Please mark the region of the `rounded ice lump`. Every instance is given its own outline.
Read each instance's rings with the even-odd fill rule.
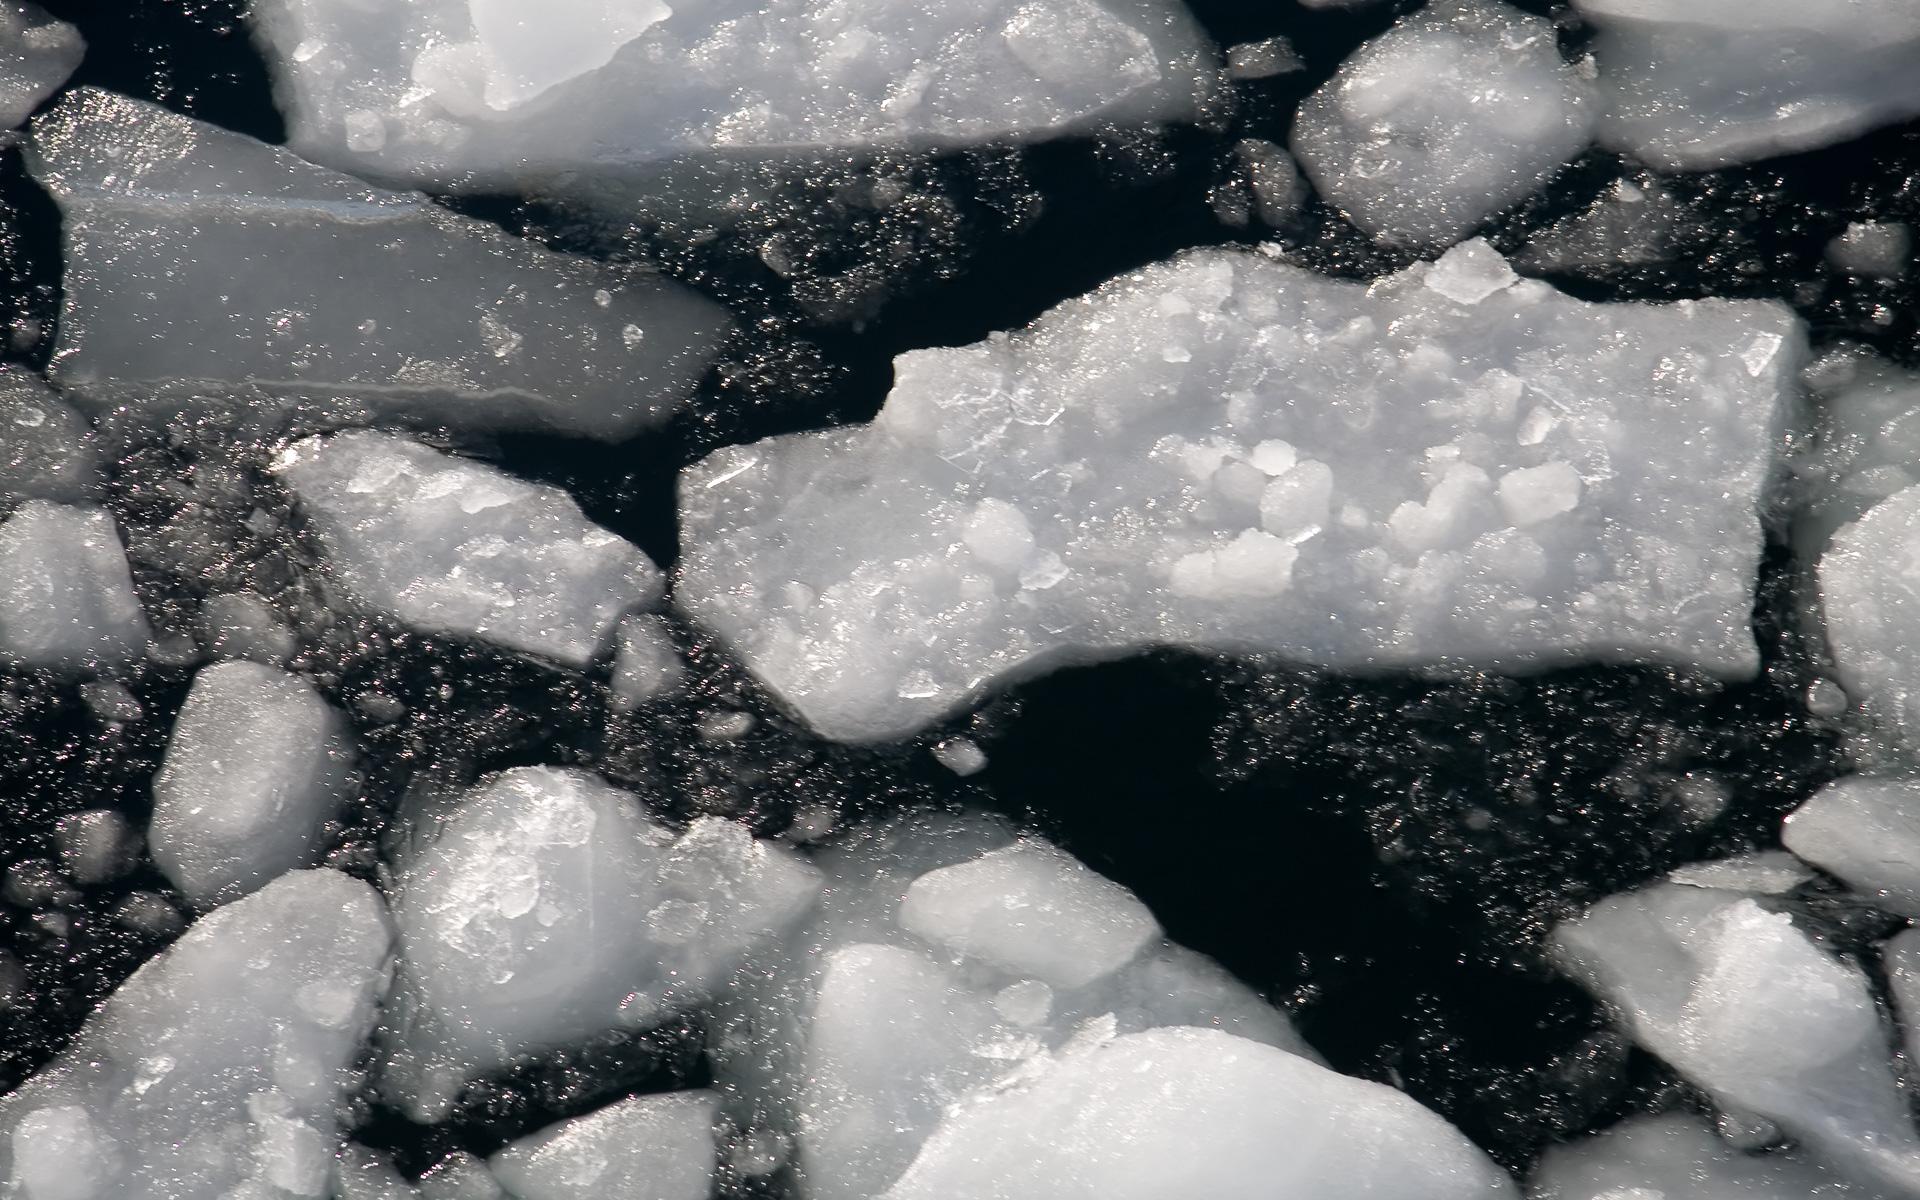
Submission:
[[[772,691],[827,736],[864,742],[898,738],[939,719],[1004,680],[1152,645],[1275,652],[1301,662],[1353,671],[1450,663],[1524,670],[1565,662],[1663,662],[1739,678],[1759,664],[1749,620],[1762,537],[1759,507],[1804,349],[1801,322],[1775,303],[1589,304],[1516,276],[1492,248],[1477,240],[1370,285],[1339,281],[1241,249],[1200,250],[1140,270],[1049,311],[1028,328],[965,347],[916,351],[898,358],[893,391],[873,424],[787,436],[719,451],[681,475],[685,551],[674,602],[723,637]]]

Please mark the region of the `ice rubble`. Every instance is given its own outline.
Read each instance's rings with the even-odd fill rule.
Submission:
[[[374,888],[323,869],[290,874],[206,917],[129,979],[91,1016],[83,1030],[54,1063],[0,1101],[0,1192],[22,1200],[233,1200],[240,1197],[324,1197],[329,1195],[341,1105],[356,1085],[353,1065],[372,1020],[391,942],[384,907]]]
[[[1656,660],[1739,677],[1758,662],[1747,619],[1762,540],[1756,504],[1770,469],[1777,421],[1802,357],[1799,322],[1774,304],[1706,301],[1668,306],[1584,304],[1516,275],[1478,240],[1366,288],[1234,249],[1200,250],[1141,270],[1047,313],[1028,329],[963,348],[914,351],[897,359],[894,390],[874,423],[722,449],[681,476],[685,554],[675,602],[724,637],[768,686],[824,734],[855,741],[896,738],[942,716],[1001,679],[1155,643],[1270,651],[1343,670],[1454,662],[1515,668],[1572,660]]]
[[[1590,142],[1597,106],[1591,88],[1559,55],[1553,23],[1491,0],[1435,0],[1356,52],[1298,111],[1290,146],[1321,194],[1377,240],[1395,246],[1432,247],[1453,243],[1492,216],[1530,194]]]
[[[492,1174],[518,1200],[585,1200],[596,1197],[623,1197],[641,1200],[709,1200],[718,1168],[715,1138],[717,1096],[709,1090],[634,1096],[516,1141],[487,1160]]]
[[[153,784],[154,808],[149,837],[154,861],[189,901],[202,908],[237,898],[295,867],[311,865],[322,848],[326,827],[348,797],[351,784],[352,744],[345,718],[299,677],[253,662],[224,662],[200,670],[176,721],[163,765]]]
[[[1209,961],[1170,943],[1130,894],[1052,847],[980,817],[919,814],[860,830],[816,858],[830,880],[821,909],[718,1010],[713,1037],[721,1086],[742,1123],[793,1137],[793,1163],[807,1200],[969,1196],[1147,1198],[1186,1193],[1240,1197],[1333,1194],[1427,1200],[1511,1195],[1506,1178],[1445,1122],[1392,1089],[1339,1076],[1319,1065],[1280,1014]]]
[[[439,819],[424,819],[415,844],[398,865],[394,907],[402,958],[383,1085],[393,1100],[424,1121],[444,1117],[466,1081],[530,1052],[559,1048],[609,1030],[649,1028],[709,998],[751,948],[800,918],[817,894],[816,873],[786,850],[755,841],[741,825],[705,817],[677,837],[645,813],[637,798],[581,771],[526,767],[506,772],[479,786]]]
[[[323,548],[331,578],[353,601],[416,630],[474,638],[580,669],[606,644],[623,613],[658,600],[663,584],[657,568],[633,545],[587,520],[571,497],[557,487],[521,481],[490,465],[444,453],[400,436],[367,430],[304,439],[289,447],[274,466]]]
[[[1598,31],[1593,48],[1605,101],[1599,132],[1602,142],[1664,170],[1704,170],[1829,144],[1920,113],[1920,11],[1908,0],[1851,0],[1845,3],[1811,3],[1806,0],[1574,0],[1574,10]]]
[[[1182,6],[1169,0],[958,0],[905,4],[883,0],[646,0],[621,6],[598,0],[431,0],[371,7],[352,0],[266,0],[251,7],[252,24],[274,67],[295,150],[311,159],[373,178],[444,190],[626,193],[629,206],[641,196],[617,185],[663,159],[777,156],[811,149],[946,146],[1061,134],[1106,122],[1147,123],[1195,116],[1214,85],[1211,51]]]
[[[1660,1057],[1732,1113],[1773,1123],[1815,1157],[1859,1184],[1905,1195],[1920,1191],[1920,1145],[1890,1063],[1890,1038],[1864,972],[1818,946],[1783,913],[1772,912],[1744,893],[1661,882],[1637,892],[1609,898],[1553,932],[1554,951],[1564,967],[1612,1008],[1638,1043]]]
[[[37,5],[23,0],[0,0],[0,130],[12,130],[21,124],[41,102],[54,93],[78,67],[86,47],[76,27],[53,18]]]
[[[330,421],[401,420],[466,428],[531,428],[615,439],[664,420],[689,394],[723,336],[728,320],[713,302],[642,271],[559,254],[445,210],[417,194],[385,191],[302,161],[287,151],[132,99],[89,88],[77,90],[33,124],[29,166],[64,212],[66,289],[52,371],[60,385],[95,409],[124,405],[164,413],[209,396],[299,410]]]
[[[65,504],[83,504],[97,499],[101,488],[100,466],[93,448],[92,430],[83,416],[64,402],[35,375],[13,367],[0,366],[0,514],[29,499],[43,499]]]
[[[1755,1155],[1732,1148],[1699,1118],[1679,1113],[1632,1118],[1597,1135],[1547,1149],[1528,1183],[1531,1200],[1876,1200],[1877,1193],[1852,1188],[1825,1169],[1787,1150]]]
[[[113,519],[104,509],[33,500],[21,505],[0,526],[0,658],[20,666],[68,671],[109,670],[143,657],[152,638],[147,619],[133,588],[130,568]]]

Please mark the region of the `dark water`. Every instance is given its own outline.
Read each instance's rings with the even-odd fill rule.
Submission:
[[[1798,565],[1775,546],[1754,604],[1767,668],[1755,682],[1727,687],[1672,671],[1601,667],[1526,678],[1343,678],[1250,661],[1161,653],[1033,681],[956,722],[991,755],[987,772],[962,783],[933,763],[922,741],[878,752],[822,744],[784,718],[723,653],[684,630],[697,672],[691,705],[630,720],[608,719],[597,682],[363,621],[311,625],[301,665],[356,716],[367,780],[336,861],[370,875],[384,825],[408,798],[524,762],[579,762],[635,785],[672,815],[724,810],[776,831],[806,802],[857,815],[911,805],[986,804],[1040,828],[1144,897],[1177,939],[1214,956],[1294,1012],[1308,1038],[1341,1070],[1399,1083],[1516,1169],[1550,1141],[1650,1106],[1694,1102],[1679,1082],[1608,1032],[1585,994],[1551,976],[1537,952],[1543,929],[1564,912],[1693,858],[1776,843],[1779,817],[1838,769],[1834,735],[1801,708],[1809,670],[1789,595]],[[1210,0],[1189,5],[1222,43],[1286,34],[1309,63],[1306,71],[1239,86],[1236,113],[1217,128],[1098,138],[875,167],[910,183],[901,206],[852,210],[831,202],[844,168],[801,180],[762,218],[730,232],[667,225],[610,228],[507,198],[465,199],[458,208],[581,253],[651,261],[732,305],[747,331],[669,429],[617,447],[520,436],[478,448],[518,472],[566,484],[598,519],[670,565],[677,552],[672,473],[717,445],[870,417],[886,394],[893,355],[914,346],[964,343],[1021,322],[1116,273],[1193,245],[1278,237],[1295,258],[1331,273],[1363,277],[1402,265],[1317,204],[1282,231],[1223,225],[1209,201],[1231,178],[1235,138],[1285,140],[1293,105],[1407,3],[1356,14],[1308,12],[1282,0]],[[1588,299],[1766,296],[1794,303],[1822,342],[1859,339],[1908,362],[1920,361],[1917,284],[1847,280],[1821,264],[1825,243],[1860,216],[1920,221],[1920,126],[1906,126],[1821,152],[1663,182],[1695,214],[1677,265],[1555,280]],[[151,664],[129,684],[147,714],[132,726],[103,726],[69,686],[0,674],[0,861],[48,860],[59,815],[108,805],[143,823],[149,783],[191,669]],[[273,493],[182,499],[171,483],[238,452],[204,429],[146,449],[118,465],[113,495],[158,627],[186,631],[204,594],[245,584],[301,610],[301,549],[246,534],[239,519]],[[111,87],[273,141],[285,131],[233,0],[48,0],[91,46],[75,83]],[[172,935],[124,929],[109,914],[132,891],[166,892],[146,867],[105,890],[0,897],[4,941],[26,974],[24,1001],[0,1028],[0,1084],[16,1082],[55,1052],[97,1000]],[[470,1089],[456,1121],[432,1131],[370,1109],[361,1134],[417,1173],[455,1146],[480,1150],[625,1090],[700,1082],[699,1030],[691,1025],[589,1047]],[[0,163],[0,322],[56,322],[59,287],[57,216],[8,151]],[[1596,151],[1488,233],[1504,250],[1591,200],[1634,167]],[[692,737],[689,710],[718,705],[756,712],[754,733],[718,748]],[[1804,917],[1841,946],[1875,931],[1874,920],[1814,897]],[[1730,798],[1718,819],[1690,820],[1678,792],[1710,775]],[[773,237],[808,266],[789,278],[770,271],[759,251]],[[363,701],[400,700],[406,715],[389,721]],[[17,355],[44,364],[47,338]]]

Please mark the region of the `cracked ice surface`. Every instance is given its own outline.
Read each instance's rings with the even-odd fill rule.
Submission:
[[[294,149],[315,160],[372,177],[451,191],[533,186],[564,193],[672,157],[905,145],[953,145],[1064,133],[1100,121],[1146,123],[1192,116],[1212,84],[1213,64],[1203,36],[1181,6],[1157,0],[707,0],[564,0],[421,0],[403,5],[366,5],[353,0],[266,0],[250,9],[255,34],[273,62]]]
[[[418,843],[400,865],[394,905],[404,963],[390,1020],[392,1052],[383,1080],[388,1094],[423,1121],[442,1118],[467,1080],[528,1053],[559,1048],[609,1030],[650,1028],[707,999],[753,947],[799,919],[815,899],[816,873],[785,848],[755,841],[742,826],[706,817],[678,836],[644,812],[637,798],[583,772],[543,767],[507,771],[468,793],[451,811],[421,830]]]
[[[1597,107],[1591,86],[1560,58],[1552,23],[1498,3],[1437,0],[1362,47],[1300,107],[1290,145],[1320,192],[1380,242],[1405,246],[1445,246],[1531,193],[1590,142]]]
[[[1282,1015],[1206,958],[1171,943],[1136,897],[1054,847],[977,816],[916,815],[860,830],[816,859],[830,881],[820,909],[721,1006],[713,1034],[720,1083],[741,1118],[794,1136],[796,1177],[806,1200],[991,1196],[1009,1200],[1150,1200],[1176,1194],[1247,1198],[1296,1194],[1427,1200],[1511,1197],[1507,1179],[1448,1123],[1392,1089],[1338,1075],[1319,1064]]]
[[[76,27],[53,18],[37,5],[19,0],[0,0],[0,130],[11,130],[21,124],[36,107],[63,84],[80,63],[86,47]]]
[[[303,161],[283,149],[131,99],[89,88],[76,91],[34,123],[28,158],[35,177],[59,201],[65,221],[65,305],[52,369],[57,383],[94,409],[128,406],[159,419],[208,397],[300,410],[331,421],[398,420],[467,429],[540,429],[616,440],[665,420],[690,393],[728,326],[724,311],[707,299],[648,273],[552,252],[440,207],[419,194],[387,191]]]
[[[1599,127],[1601,141],[1663,170],[1705,170],[1830,144],[1920,113],[1920,8],[1908,0],[1574,0],[1575,11],[1598,30],[1593,49],[1607,106]]]
[[[587,520],[569,494],[555,487],[521,481],[492,466],[443,453],[394,434],[356,431],[298,441],[275,464],[325,551],[330,576],[353,600],[412,629],[479,639],[579,669],[589,664],[625,611],[657,600],[662,577],[651,561],[633,545]]]
[[[295,872],[204,918],[112,993],[60,1057],[0,1102],[0,1194],[30,1200],[233,1200],[237,1197],[323,1197],[329,1194],[342,1105],[358,1084],[354,1067],[384,982],[391,939],[383,903],[374,888],[330,870]]]
[[[723,636],[770,688],[824,734],[853,741],[898,738],[953,711],[1001,680],[1155,644],[1274,653],[1345,670],[1455,663],[1522,669],[1569,661],[1658,661],[1739,677],[1758,664],[1748,620],[1762,536],[1757,508],[1802,353],[1800,322],[1773,303],[1586,304],[1516,276],[1483,241],[1363,287],[1238,250],[1201,250],[1143,269],[1048,312],[1027,329],[963,348],[916,351],[897,359],[895,387],[876,422],[724,449],[683,473],[680,493],[686,549],[675,602]]]

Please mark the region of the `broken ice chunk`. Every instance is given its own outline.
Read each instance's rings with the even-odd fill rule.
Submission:
[[[1785,914],[1768,911],[1742,893],[1664,883],[1604,901],[1553,932],[1554,953],[1563,967],[1604,1000],[1636,1039],[1727,1108],[1774,1122],[1811,1154],[1861,1183],[1908,1194],[1920,1188],[1920,1148],[1889,1060],[1888,1036],[1864,973],[1813,943]]]
[[[112,93],[82,88],[34,123],[28,158],[35,178],[53,194],[64,214],[66,288],[52,373],[61,385],[92,407],[150,407],[159,421],[185,401],[207,397],[272,401],[326,420],[386,419],[484,429],[540,429],[616,440],[667,418],[691,391],[723,335],[728,320],[711,301],[642,271],[550,252],[409,193],[384,191],[302,161],[288,151]]]
[[[23,0],[0,0],[0,131],[11,130],[20,125],[38,105],[57,90],[79,66],[86,47],[76,27],[54,19],[37,5]]]
[[[718,1171],[714,1127],[718,1097],[708,1090],[634,1096],[516,1141],[487,1160],[492,1173],[518,1200],[581,1200],[585,1197],[630,1197],[636,1200],[708,1200]]]
[[[352,432],[300,441],[276,465],[325,551],[331,576],[354,600],[410,628],[486,641],[578,669],[592,661],[625,611],[654,602],[662,589],[659,571],[636,547],[586,519],[570,496],[556,487],[521,481],[491,466],[443,453],[399,436],[373,432]]]
[[[1920,576],[1920,486],[1908,486],[1868,510],[1865,515],[1836,532],[1818,565],[1818,583],[1829,648],[1847,694],[1861,701],[1868,716],[1910,752],[1920,752],[1920,621],[1920,598],[1912,582]]]
[[[1762,851],[1751,854],[1684,865],[1670,872],[1668,878],[1674,882],[1701,888],[1716,888],[1758,895],[1780,895],[1791,891],[1815,878],[1816,872],[1791,854],[1783,851]]]
[[[1856,1196],[1866,1200],[1875,1193],[1853,1189],[1847,1180],[1787,1149],[1762,1154],[1743,1153],[1727,1144],[1699,1117],[1680,1113],[1631,1118],[1599,1134],[1546,1149],[1528,1183],[1531,1200],[1809,1200],[1841,1200]]]
[[[1391,246],[1435,247],[1451,244],[1490,217],[1527,196],[1589,143],[1597,109],[1590,85],[1561,60],[1552,23],[1497,2],[1436,0],[1358,50],[1299,110],[1290,147],[1320,192],[1370,235]]]
[[[216,658],[249,660],[272,666],[284,665],[298,649],[297,637],[265,601],[256,596],[242,593],[230,593],[210,597],[203,607],[201,616],[203,636],[209,651]]]
[[[68,504],[83,504],[98,498],[101,485],[100,468],[92,446],[92,431],[87,421],[34,375],[17,368],[0,366],[0,513],[25,500],[38,498]]]
[[[825,735],[878,742],[912,733],[1000,683],[1062,663],[1111,657],[1150,644],[1271,652],[1334,669],[1375,669],[1447,661],[1505,670],[1572,661],[1656,661],[1737,678],[1757,668],[1749,613],[1763,539],[1758,510],[1804,350],[1798,319],[1770,303],[1586,304],[1514,275],[1479,241],[1363,288],[1237,249],[1200,250],[1139,270],[1046,313],[1029,328],[966,347],[909,352],[896,360],[894,388],[875,422],[723,449],[681,475],[684,552],[674,603],[720,635],[770,689]],[[1022,418],[1044,396],[1048,421]]]
[[[391,944],[384,907],[374,888],[333,871],[296,871],[207,916],[128,979],[94,1012],[70,1046],[24,1085],[0,1099],[0,1192],[25,1199],[82,1197],[86,1200],[219,1200],[258,1196],[318,1197],[327,1195],[345,1104],[359,1084],[353,1069],[373,1017]]]
[[[352,759],[350,735],[344,717],[300,678],[254,662],[226,662],[207,667],[197,675],[172,732],[164,764],[153,784],[154,808],[149,838],[155,863],[193,904],[203,908],[235,899],[294,867],[311,865],[322,848],[325,828],[348,797]]]
[[[884,1200],[945,1200],[965,1196],[991,1196],[999,1200],[1161,1200],[1169,1196],[1339,1196],[1346,1200],[1492,1200],[1518,1195],[1510,1180],[1450,1125],[1403,1094],[1380,1084],[1345,1077],[1298,1056],[1209,1029],[1168,1028],[1126,1035],[1060,1060],[1025,1083],[956,1107],[929,1139],[905,1174],[884,1193]]]
[[[56,840],[64,868],[75,881],[83,885],[94,885],[110,881],[131,869],[138,854],[139,839],[121,815],[111,810],[97,809],[71,814],[62,818],[56,828]]]
[[[1823,146],[1920,113],[1920,13],[1909,0],[1860,0],[1844,4],[1783,0],[1574,0],[1574,10],[1598,32],[1593,47],[1606,106],[1599,130],[1602,142],[1666,171],[1704,170]]]
[[[1856,776],[1830,782],[1784,820],[1783,841],[1794,854],[1840,878],[1867,899],[1889,911],[1909,917],[1920,917],[1920,780]]]
[[[756,841],[740,826],[707,817],[679,837],[645,814],[636,798],[579,771],[528,767],[506,772],[474,790],[399,863],[394,912],[403,956],[384,1083],[391,1097],[423,1121],[443,1117],[467,1080],[529,1053],[552,1049],[613,1029],[650,1027],[699,1002],[732,971],[746,951],[797,920],[814,900],[813,872],[783,849]]]
[[[1895,278],[1905,273],[1913,251],[1913,236],[1909,225],[1896,222],[1854,222],[1828,245],[1826,257],[1834,265],[1853,275]],[[1920,61],[1920,51],[1916,51],[1916,61]]]
[[[143,656],[150,641],[150,628],[133,588],[129,565],[112,517],[105,510],[33,500],[19,507],[0,527],[0,657],[24,666],[62,670],[99,670],[121,665]]]
[[[1123,888],[1046,843],[1024,839],[1004,849],[924,875],[908,889],[899,912],[902,927],[945,949],[990,962],[1003,970],[1067,989],[1081,987],[1114,971],[1132,959],[1160,928],[1142,904]]]
[[[1147,124],[1193,117],[1217,84],[1204,36],[1182,6],[1162,0],[953,0],[937,4],[902,4],[879,0],[740,0],[724,4],[671,4],[658,0],[424,0],[369,8],[355,0],[267,0],[250,6],[250,22],[273,67],[294,150],[309,158],[365,176],[443,191],[530,191],[635,203],[650,165],[669,159],[964,144],[1057,135],[1104,123]]]
[[[1531,235],[1514,261],[1525,270],[1541,272],[1603,272],[1664,262],[1671,256],[1684,213],[1669,191],[1655,185],[1619,180],[1587,209],[1569,216]]]
[[[617,633],[616,649],[610,681],[611,700],[615,711],[629,712],[644,704],[669,694],[681,685],[685,672],[666,620],[655,614],[632,614],[622,620]]]

